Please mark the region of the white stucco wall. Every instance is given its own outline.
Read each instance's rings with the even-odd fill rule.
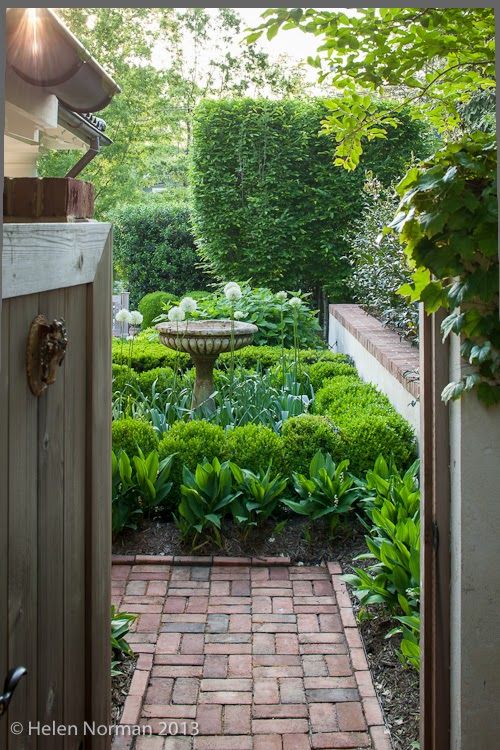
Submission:
[[[395,408],[413,427],[418,438],[420,430],[420,424],[419,403],[411,393],[405,389],[401,382],[380,363],[334,316],[330,314],[329,327],[329,345],[332,350],[350,355],[354,361],[359,374],[362,379],[373,384],[385,393]]]
[[[450,405],[451,515],[451,750],[494,750],[500,747],[500,406],[485,408],[473,395],[469,394]],[[451,344],[451,376],[454,380],[460,374],[459,342],[455,337]]]

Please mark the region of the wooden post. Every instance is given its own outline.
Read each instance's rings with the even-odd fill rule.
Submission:
[[[450,746],[450,561],[450,473],[448,408],[441,400],[442,389],[449,381],[449,366],[448,345],[442,344],[440,329],[444,314],[425,315],[421,306],[420,318],[421,441],[421,578],[422,582],[421,603],[421,723],[420,742],[423,750],[448,750]]]

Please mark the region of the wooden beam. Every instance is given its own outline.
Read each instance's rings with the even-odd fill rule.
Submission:
[[[86,542],[87,559],[86,564],[87,617],[86,638],[87,675],[86,694],[86,719],[104,725],[110,723],[111,707],[111,680],[110,617],[111,595],[111,326],[106,323],[111,320],[112,259],[112,238],[110,232],[93,283],[88,286],[87,297],[87,395],[87,433]],[[109,750],[111,737],[107,736],[93,738],[89,746],[94,750]]]
[[[98,264],[111,231],[111,224],[90,221],[77,223],[36,223],[8,224],[3,226],[2,283],[2,298],[4,299],[79,285],[93,282]]]

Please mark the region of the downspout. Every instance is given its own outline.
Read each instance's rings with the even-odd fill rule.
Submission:
[[[93,160],[100,150],[100,136],[93,136],[88,150],[79,160],[67,173],[64,177],[70,178],[74,178]]]

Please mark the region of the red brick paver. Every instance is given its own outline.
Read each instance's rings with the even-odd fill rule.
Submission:
[[[308,750],[342,748],[392,750],[370,674],[363,646],[352,612],[351,602],[337,562],[322,566],[292,566],[287,558],[150,558],[144,556],[120,557],[113,565],[113,602],[121,610],[139,614],[128,640],[139,657],[120,723],[138,726],[143,736],[114,738],[113,750]]]

